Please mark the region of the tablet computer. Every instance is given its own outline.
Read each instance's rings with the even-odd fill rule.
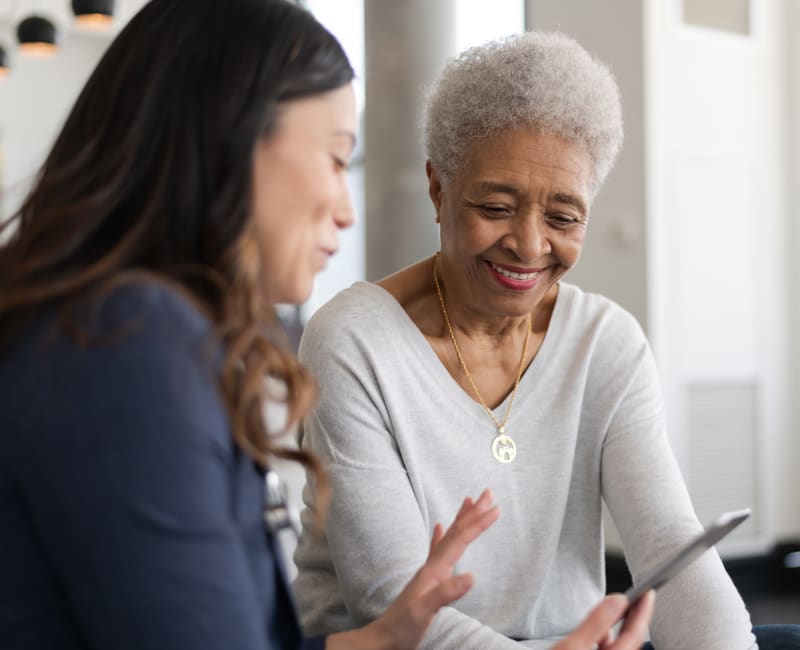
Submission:
[[[750,516],[751,509],[745,509],[723,513],[707,527],[705,531],[680,549],[671,557],[659,566],[655,570],[625,592],[626,596],[631,604],[649,590],[659,588],[728,534]]]

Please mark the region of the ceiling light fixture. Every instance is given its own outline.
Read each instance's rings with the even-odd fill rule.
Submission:
[[[7,53],[5,49],[0,45],[0,81],[8,74],[9,68],[9,61]]]
[[[92,29],[103,29],[108,27],[113,23],[114,5],[114,0],[72,0],[71,4],[75,19],[76,25]]]
[[[32,15],[20,22],[17,28],[17,35],[20,46],[20,51],[25,55],[45,58],[54,54],[57,48],[57,30],[53,22],[40,15]]]

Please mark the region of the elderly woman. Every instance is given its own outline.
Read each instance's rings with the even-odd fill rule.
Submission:
[[[642,576],[701,529],[669,445],[651,351],[636,320],[616,304],[561,281],[580,257],[593,200],[612,166],[623,139],[618,89],[609,71],[572,40],[560,34],[528,33],[468,50],[448,64],[429,98],[426,119],[429,192],[440,229],[441,252],[376,283],[359,283],[339,295],[310,320],[300,354],[322,383],[320,406],[304,426],[304,445],[328,462],[334,493],[326,537],[305,536],[295,555],[299,570],[295,588],[306,631],[314,633],[348,629],[376,618],[424,561],[433,525],[456,510],[459,497],[487,483],[503,513],[496,525],[466,550],[461,565],[476,575],[476,587],[453,607],[443,609],[425,637],[424,647],[485,649],[525,646],[544,649],[574,628],[604,592],[602,501],[606,502],[620,532],[634,579]],[[650,633],[657,648],[746,649],[755,644],[747,611],[715,552],[710,552],[662,589]]]

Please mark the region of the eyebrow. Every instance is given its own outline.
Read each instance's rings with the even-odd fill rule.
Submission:
[[[557,202],[573,206],[579,210],[584,216],[587,212],[585,202],[578,197],[568,193],[557,192],[550,197]]]

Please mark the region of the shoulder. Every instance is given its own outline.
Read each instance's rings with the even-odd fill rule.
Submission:
[[[88,298],[77,305],[75,311],[59,321],[52,344],[45,336],[41,351],[55,356],[62,382],[70,372],[98,390],[106,390],[103,381],[121,376],[129,387],[149,394],[153,388],[149,382],[158,380],[155,386],[178,390],[177,384],[196,387],[199,380],[211,382],[221,357],[221,348],[210,320],[181,290],[159,282],[137,281],[118,286],[104,294]],[[70,331],[70,326],[75,327],[75,334]]]
[[[190,298],[179,289],[166,284],[153,281],[135,281],[115,288],[81,305],[77,313],[80,325],[85,326],[90,336],[95,335],[101,340],[110,337],[122,343],[129,337],[138,337],[161,340],[182,341],[200,336],[209,336],[213,329],[210,320]]]
[[[325,327],[331,324],[339,325],[344,320],[358,322],[374,318],[375,313],[380,313],[389,309],[391,303],[397,303],[390,294],[375,283],[360,281],[341,291],[315,313],[309,321],[309,328]]]
[[[311,318],[305,327],[300,346],[299,355],[302,362],[313,363],[319,356],[326,357],[332,353],[351,353],[366,347],[379,346],[384,339],[391,340],[390,332],[395,332],[407,316],[401,307],[390,294],[376,284],[365,282],[357,282],[349,288],[342,291],[317,311]]]
[[[557,336],[561,344],[557,347],[562,354],[574,354],[584,358],[591,366],[603,369],[603,374],[619,371],[624,373],[638,366],[642,360],[651,354],[646,336],[638,320],[628,311],[612,300],[599,294],[586,292],[571,284],[561,282],[555,321]]]
[[[71,362],[109,376],[119,373],[126,374],[126,381],[148,393],[148,378],[159,379],[157,384],[161,390],[180,391],[180,385],[197,388],[198,380],[207,383],[213,381],[220,358],[221,348],[211,321],[190,298],[179,289],[156,282],[137,282],[120,286],[99,299],[88,302],[78,313],[78,324],[85,328],[87,338],[83,344],[70,346],[65,355]]]
[[[616,340],[641,342],[645,341],[645,335],[639,322],[631,313],[614,301],[607,297],[597,293],[585,292],[575,285],[561,282],[558,301],[563,301],[562,306],[565,324],[572,329],[581,330],[584,337],[589,331],[601,336],[606,341]]]
[[[146,347],[161,352],[178,351],[201,340],[213,342],[213,327],[209,319],[180,290],[155,281],[137,280],[118,285],[110,289],[85,294],[65,303],[50,306],[37,315],[25,332],[11,341],[0,357],[0,369],[46,361],[49,365],[72,364],[86,365],[97,359],[108,361]],[[161,355],[153,353],[145,356],[157,360]]]
[[[220,348],[211,323],[181,292],[153,282],[118,287],[97,304],[90,300],[80,305],[76,321],[87,328],[90,336],[85,340],[77,339],[61,325],[56,313],[40,320],[9,356],[0,360],[0,387],[12,404],[1,416],[19,459],[33,459],[45,448],[73,459],[75,466],[82,466],[83,457],[117,459],[125,455],[149,462],[173,450],[183,454],[187,448],[223,450],[226,455],[231,447],[227,415],[219,389]]]
[[[216,402],[216,379],[221,350],[210,320],[179,291],[163,284],[137,281],[118,286],[107,293],[79,300],[69,312],[61,313],[56,308],[40,318],[0,361],[0,384],[19,397],[14,410],[23,418],[40,419],[36,403],[45,403],[54,412],[71,413],[77,425],[108,415],[110,421],[134,415],[138,419],[159,409],[164,413],[175,411],[187,403],[208,412]]]

